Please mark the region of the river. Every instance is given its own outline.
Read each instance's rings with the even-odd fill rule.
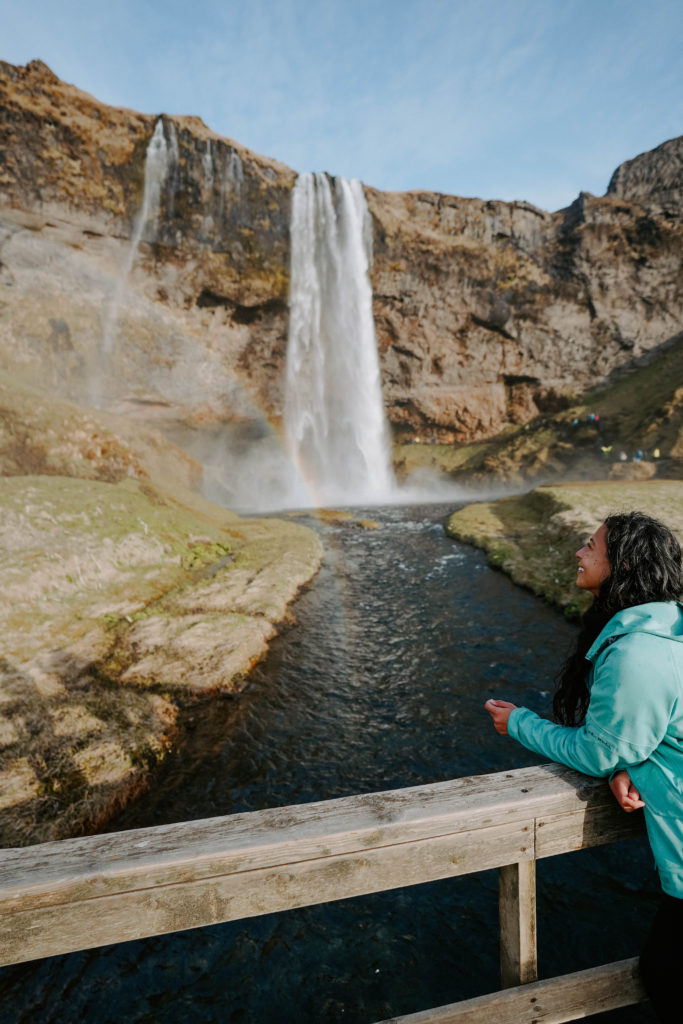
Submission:
[[[359,520],[374,520],[376,529],[353,520],[333,522],[297,517],[323,532],[327,553],[321,572],[292,608],[297,621],[285,629],[240,695],[210,700],[184,710],[179,745],[156,772],[150,789],[111,823],[110,831],[415,785],[540,763],[538,758],[493,730],[482,704],[492,694],[547,712],[553,676],[576,629],[554,610],[488,567],[481,552],[448,539],[441,523],[452,506],[424,505],[353,510]],[[363,1024],[477,995],[498,988],[497,873],[490,872],[54,958],[0,970],[2,1020],[19,1024],[229,1022],[252,1024],[306,1024],[318,1021]],[[632,841],[538,862],[539,952],[541,978],[635,955],[656,902],[657,884],[645,841]],[[654,1020],[648,1008],[631,1008],[592,1018],[622,1024]]]

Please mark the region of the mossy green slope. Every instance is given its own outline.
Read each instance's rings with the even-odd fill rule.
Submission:
[[[47,840],[98,826],[144,784],[151,767],[172,743],[178,701],[198,695],[239,689],[248,670],[264,655],[290,600],[316,570],[323,552],[317,534],[294,523],[275,520],[244,520],[189,493],[184,502],[139,479],[116,483],[54,476],[13,477],[2,480],[2,591],[0,603],[0,833],[5,846]]]
[[[659,448],[660,456],[655,469],[659,477],[679,478],[683,476],[683,334],[675,338],[645,365],[634,368],[607,386],[586,393],[559,412],[541,415],[521,426],[509,425],[500,435],[485,441],[460,445],[396,445],[393,458],[399,472],[405,476],[422,466],[429,466],[459,479],[482,482],[493,477],[511,482],[549,481],[555,478],[605,479],[612,470],[620,450],[624,449],[630,458],[638,448],[650,453]],[[588,424],[587,417],[591,412],[600,415],[599,425]],[[602,444],[613,446],[607,458],[599,451]]]

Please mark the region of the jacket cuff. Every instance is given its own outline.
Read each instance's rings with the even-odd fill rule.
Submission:
[[[537,717],[535,713],[524,707],[516,707],[510,714],[507,725],[508,734],[517,741],[522,742],[520,735],[520,728],[522,727],[524,720],[530,716]]]

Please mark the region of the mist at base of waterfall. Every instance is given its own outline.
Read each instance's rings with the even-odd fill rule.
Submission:
[[[483,497],[480,493],[448,479],[427,467],[416,470],[407,481],[399,483],[392,479],[381,490],[375,487],[370,495],[357,493],[343,482],[336,489],[328,480],[323,490],[303,477],[288,453],[279,435],[265,421],[254,421],[199,430],[180,425],[164,428],[164,433],[197,460],[203,467],[202,493],[207,499],[239,513],[260,513],[328,507],[345,507],[357,505],[394,505],[469,500]],[[343,465],[337,467],[340,479],[344,479]]]

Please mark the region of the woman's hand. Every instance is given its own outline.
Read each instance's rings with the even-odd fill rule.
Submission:
[[[621,770],[614,775],[609,784],[612,792],[620,807],[625,811],[629,813],[637,809],[645,806],[644,801],[640,797],[639,793],[632,783],[629,775],[627,771]]]
[[[495,728],[498,733],[502,735],[507,735],[508,731],[507,726],[510,713],[517,705],[503,700],[490,699],[485,703],[485,707],[491,716]]]

